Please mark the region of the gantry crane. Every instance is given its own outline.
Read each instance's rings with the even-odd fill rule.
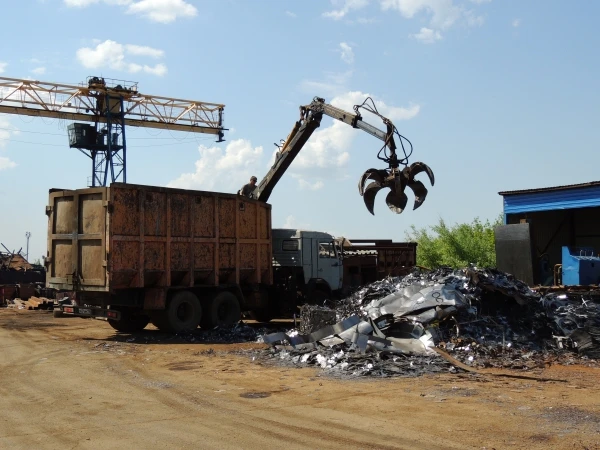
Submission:
[[[89,123],[73,123],[67,126],[70,147],[78,149],[92,159],[92,175],[91,186],[106,186],[110,182],[122,181],[126,184],[126,126],[154,128],[216,135],[221,143],[224,137],[223,118],[224,104],[219,104],[139,94],[136,83],[89,76],[85,83],[79,86],[11,78],[0,77],[0,113],[24,115],[75,121],[83,121]]]

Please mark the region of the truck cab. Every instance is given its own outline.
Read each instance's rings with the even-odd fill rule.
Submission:
[[[286,309],[293,308],[302,303],[321,304],[330,299],[338,296],[343,286],[343,265],[341,248],[333,235],[323,232],[294,229],[272,229],[273,275],[274,285],[278,287],[280,292],[289,293]]]

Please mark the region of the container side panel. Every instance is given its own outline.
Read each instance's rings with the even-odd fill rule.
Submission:
[[[190,245],[187,243],[171,243],[171,271],[189,271],[191,267],[190,252]]]
[[[194,269],[199,270],[214,269],[214,253],[215,245],[212,243],[195,243],[194,246]]]
[[[259,210],[259,239],[269,239],[271,235],[270,232],[270,212],[268,208],[264,207],[260,207]]]
[[[79,211],[79,227],[78,234],[104,234],[104,223],[105,209],[103,206],[103,200],[102,193],[94,193],[92,194],[80,194],[79,199],[80,204]]]
[[[165,259],[166,251],[164,242],[146,242],[144,249],[144,266],[145,270],[156,271],[161,271],[165,270]]]
[[[72,240],[54,240],[52,243],[53,262],[52,267],[52,277],[59,278],[66,278],[73,273],[73,253]]]
[[[215,237],[215,219],[214,202],[212,197],[196,195],[192,201],[192,219],[194,222],[194,237],[211,238]]]
[[[219,236],[222,238],[236,238],[236,214],[235,210],[236,206],[236,199],[226,198],[219,198]]]
[[[117,272],[125,270],[131,270],[135,271],[139,270],[139,259],[140,243],[135,241],[114,241],[113,245],[111,261],[111,272]]]
[[[139,200],[139,191],[134,189],[112,188],[112,195],[113,211],[111,215],[111,223],[112,235],[119,236],[139,236],[139,228],[140,218],[139,209],[140,205]]]
[[[167,220],[166,194],[161,192],[151,192],[147,191],[142,194],[144,197],[144,228],[145,236],[166,236]]]
[[[219,248],[219,258],[220,256],[219,265],[219,269],[234,269],[236,260],[235,256],[235,244],[220,243]]]
[[[74,227],[75,222],[74,218],[75,211],[74,196],[66,196],[64,197],[56,197],[54,205],[54,213],[53,234],[71,234],[76,231]]]
[[[242,269],[256,269],[258,260],[257,248],[257,244],[240,244],[240,264]]]
[[[95,240],[91,240],[79,241],[79,272],[83,279],[83,283],[86,285],[103,285],[105,270],[103,263],[104,259],[104,252],[101,239]]]
[[[257,203],[247,202],[242,202],[244,207],[239,210],[240,230],[240,237],[243,239],[257,239],[257,221],[258,207]]]
[[[189,204],[190,196],[182,194],[174,194],[170,196],[171,206],[171,237],[189,237],[190,233],[190,223]]]

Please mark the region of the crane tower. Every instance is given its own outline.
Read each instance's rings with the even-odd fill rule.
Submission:
[[[15,114],[75,121],[67,126],[70,147],[78,149],[92,160],[91,186],[106,186],[111,182],[121,181],[126,183],[126,126],[143,127],[217,135],[217,142],[222,142],[224,135],[223,118],[224,104],[219,104],[140,94],[137,88],[137,83],[89,76],[85,83],[80,86],[0,77],[0,113]]]

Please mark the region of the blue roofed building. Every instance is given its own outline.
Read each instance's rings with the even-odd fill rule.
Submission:
[[[531,285],[553,285],[561,282],[563,255],[563,247],[569,247],[571,254],[597,257],[600,250],[600,180],[586,183],[522,190],[498,192],[503,198],[504,225],[496,229],[496,248],[498,269],[512,274]]]

